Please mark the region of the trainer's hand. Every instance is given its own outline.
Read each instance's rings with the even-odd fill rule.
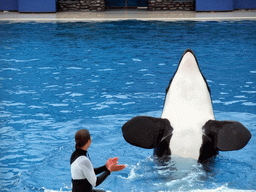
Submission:
[[[112,165],[110,168],[110,172],[115,171],[120,171],[122,170],[127,166],[123,165]]]
[[[117,164],[118,163],[118,159],[116,156],[115,158],[111,159],[113,158],[109,158],[106,164],[107,169],[110,170],[110,167]]]
[[[118,163],[118,158],[116,157],[112,158],[114,159],[110,158],[109,158],[106,164],[107,169],[111,172],[114,171],[118,171],[122,170],[127,166],[123,165],[117,165]]]

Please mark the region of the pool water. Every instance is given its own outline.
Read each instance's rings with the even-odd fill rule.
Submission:
[[[119,162],[128,166],[125,170],[111,174],[98,188],[114,192],[147,191],[235,191],[245,190],[256,191],[256,96],[256,21],[203,22],[117,21],[113,22],[65,23],[40,23],[28,22],[22,23],[0,22],[0,122],[0,191],[22,191],[26,192],[37,191],[71,191],[71,180],[69,160],[74,148],[74,133],[82,127],[91,130],[92,142],[89,152],[94,167],[103,165],[109,157],[119,156]],[[205,165],[200,164],[193,160],[174,157],[168,162],[160,162],[152,156],[153,151],[134,147],[125,142],[122,136],[121,126],[132,117],[139,115],[161,116],[165,95],[165,91],[183,53],[187,48],[191,48],[195,53],[202,71],[209,84],[211,91],[215,116],[219,120],[235,120],[244,124],[252,132],[252,138],[246,147],[239,151],[221,152],[214,160]]]

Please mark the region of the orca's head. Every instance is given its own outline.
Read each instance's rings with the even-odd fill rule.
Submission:
[[[195,55],[191,49],[187,49],[184,53],[179,63],[178,67],[171,80],[166,90],[166,94],[164,104],[163,112],[161,117],[169,120],[173,125],[177,125],[181,126],[182,123],[187,125],[195,123],[200,119],[200,126],[206,122],[202,122],[208,119],[214,119],[213,111],[212,107],[211,94],[208,84],[199,67],[198,62]],[[184,118],[186,118],[186,122],[184,122]],[[203,117],[198,117],[201,115]],[[182,125],[184,127],[186,125]]]
[[[170,81],[170,82],[166,90],[166,93],[168,93],[171,83],[175,76],[178,72],[186,74],[200,73],[204,80],[207,86],[209,92],[211,95],[211,92],[206,80],[200,69],[197,59],[194,53],[191,49],[187,49],[183,54],[182,58],[181,58],[177,69]]]

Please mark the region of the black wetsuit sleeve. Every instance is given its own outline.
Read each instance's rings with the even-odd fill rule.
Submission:
[[[107,170],[103,172],[100,176],[97,177],[96,186],[96,187],[102,183],[110,174],[110,172],[107,168]]]
[[[94,168],[94,171],[96,175],[101,173],[105,171],[107,171],[107,167],[105,166],[106,165],[102,166],[98,168]]]

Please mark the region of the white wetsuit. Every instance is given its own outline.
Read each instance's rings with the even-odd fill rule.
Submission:
[[[72,186],[72,192],[90,192],[94,191],[92,187],[93,186],[95,187],[102,183],[110,174],[110,171],[104,166],[97,168],[94,169],[92,164],[86,155],[87,155],[87,151],[85,151],[81,149],[76,149],[73,153],[70,160],[71,166]],[[102,172],[104,173],[97,177],[96,178],[96,174],[102,173]]]

